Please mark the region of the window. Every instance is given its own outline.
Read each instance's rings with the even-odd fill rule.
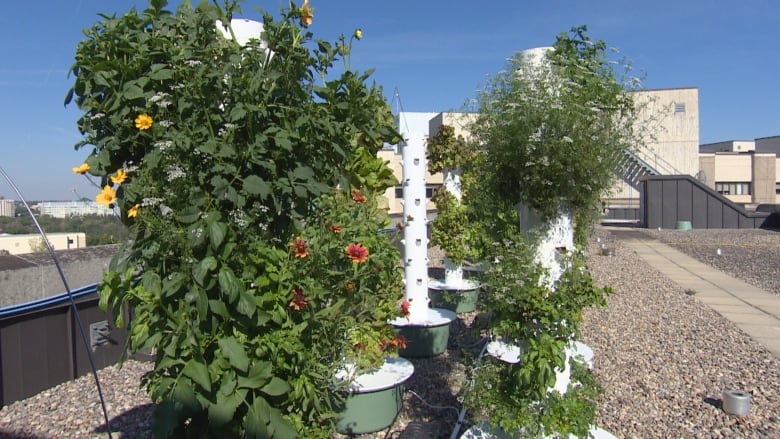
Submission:
[[[752,187],[751,183],[747,182],[722,182],[720,183],[716,182],[715,187],[716,191],[724,195],[752,195]]]
[[[685,113],[686,111],[686,104],[684,103],[679,103],[675,102],[674,105],[674,113]]]
[[[777,182],[776,185],[776,194],[780,194],[780,182]]]
[[[431,199],[435,191],[443,185],[426,185],[426,198]],[[398,200],[403,198],[403,186],[395,186],[395,196]]]

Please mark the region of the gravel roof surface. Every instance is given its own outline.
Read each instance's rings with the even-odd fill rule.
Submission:
[[[614,287],[606,308],[586,310],[580,338],[595,351],[595,372],[603,388],[596,424],[620,438],[780,438],[780,361],[728,321],[649,266],[604,229],[597,229],[588,252],[589,269],[597,283]],[[449,349],[434,358],[412,359],[416,371],[407,385],[403,410],[389,430],[358,436],[362,439],[396,437],[406,428],[429,432],[412,437],[449,438],[457,419],[460,397],[470,371],[464,365],[479,352],[479,339],[475,337],[480,321],[478,313],[461,314],[451,327]],[[107,437],[93,377],[85,376],[0,409],[0,437],[57,438],[78,438]],[[780,294],[778,275],[780,233],[760,230],[714,230],[668,231],[644,231],[648,238],[656,239],[775,294]],[[109,367],[99,371],[114,437],[149,438],[153,405],[138,385],[141,375],[151,368],[149,362],[127,361],[122,368]],[[753,393],[751,413],[743,417],[728,415],[720,408],[721,392],[729,387]],[[602,256],[598,250],[602,242],[615,245],[615,257]],[[441,256],[432,248],[430,259],[434,265]]]

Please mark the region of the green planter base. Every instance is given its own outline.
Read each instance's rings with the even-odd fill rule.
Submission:
[[[446,350],[449,336],[449,324],[457,318],[455,312],[446,309],[434,308],[428,308],[428,319],[424,322],[408,322],[402,318],[396,319],[390,322],[395,328],[397,334],[403,336],[407,342],[407,347],[399,351],[400,357],[413,358],[420,358],[436,356],[442,353]]]
[[[408,360],[401,358],[387,358],[385,364],[376,371],[358,376],[351,386],[351,392],[345,402],[335,429],[340,433],[351,435],[369,433],[383,430],[393,424],[403,405],[404,383],[410,378],[414,371],[414,366]]]
[[[476,311],[479,294],[479,284],[469,280],[463,280],[462,286],[454,286],[448,285],[441,281],[434,279],[430,279],[428,285],[429,289],[428,294],[430,302],[433,307],[450,310],[460,314],[468,313]]]

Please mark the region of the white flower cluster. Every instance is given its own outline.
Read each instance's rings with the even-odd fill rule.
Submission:
[[[156,103],[159,107],[163,108],[167,108],[171,103],[170,99],[167,99],[171,96],[165,92],[158,92],[148,100],[152,103]]]
[[[166,173],[168,181],[175,180],[173,179],[181,178],[186,176],[186,172],[177,164],[172,164],[168,169]]]
[[[168,148],[173,145],[173,141],[169,140],[166,140],[162,141],[158,141],[154,143],[154,146],[162,151],[164,151]]]

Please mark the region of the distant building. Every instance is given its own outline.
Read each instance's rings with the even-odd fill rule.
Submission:
[[[755,139],[755,148],[756,152],[780,154],[780,136],[774,136],[770,137],[759,138]]]
[[[28,254],[39,252],[46,252],[47,250],[41,236],[37,234],[2,234],[0,237],[0,251],[5,251],[12,255]],[[50,243],[55,250],[65,250],[86,247],[86,235],[82,232],[76,233],[50,233],[46,235]]]
[[[114,215],[114,210],[93,201],[63,201],[61,202],[43,202],[39,204],[40,215],[45,215],[57,218],[65,218],[77,216],[93,215],[104,216],[110,216]]]
[[[707,144],[703,144],[699,146],[699,152],[702,153],[734,152],[747,152],[756,150],[756,144],[754,140],[729,140],[731,141],[726,141]]]
[[[713,189],[720,193],[733,202],[742,204],[749,208],[754,207],[759,204],[775,204],[780,202],[780,161],[776,152],[772,151],[771,144],[762,146],[763,151],[759,149],[759,138],[754,141],[729,141],[702,145],[699,153],[700,169],[699,179]],[[780,136],[768,139],[780,139]]]
[[[15,217],[15,200],[6,199],[0,196],[0,217]]]

